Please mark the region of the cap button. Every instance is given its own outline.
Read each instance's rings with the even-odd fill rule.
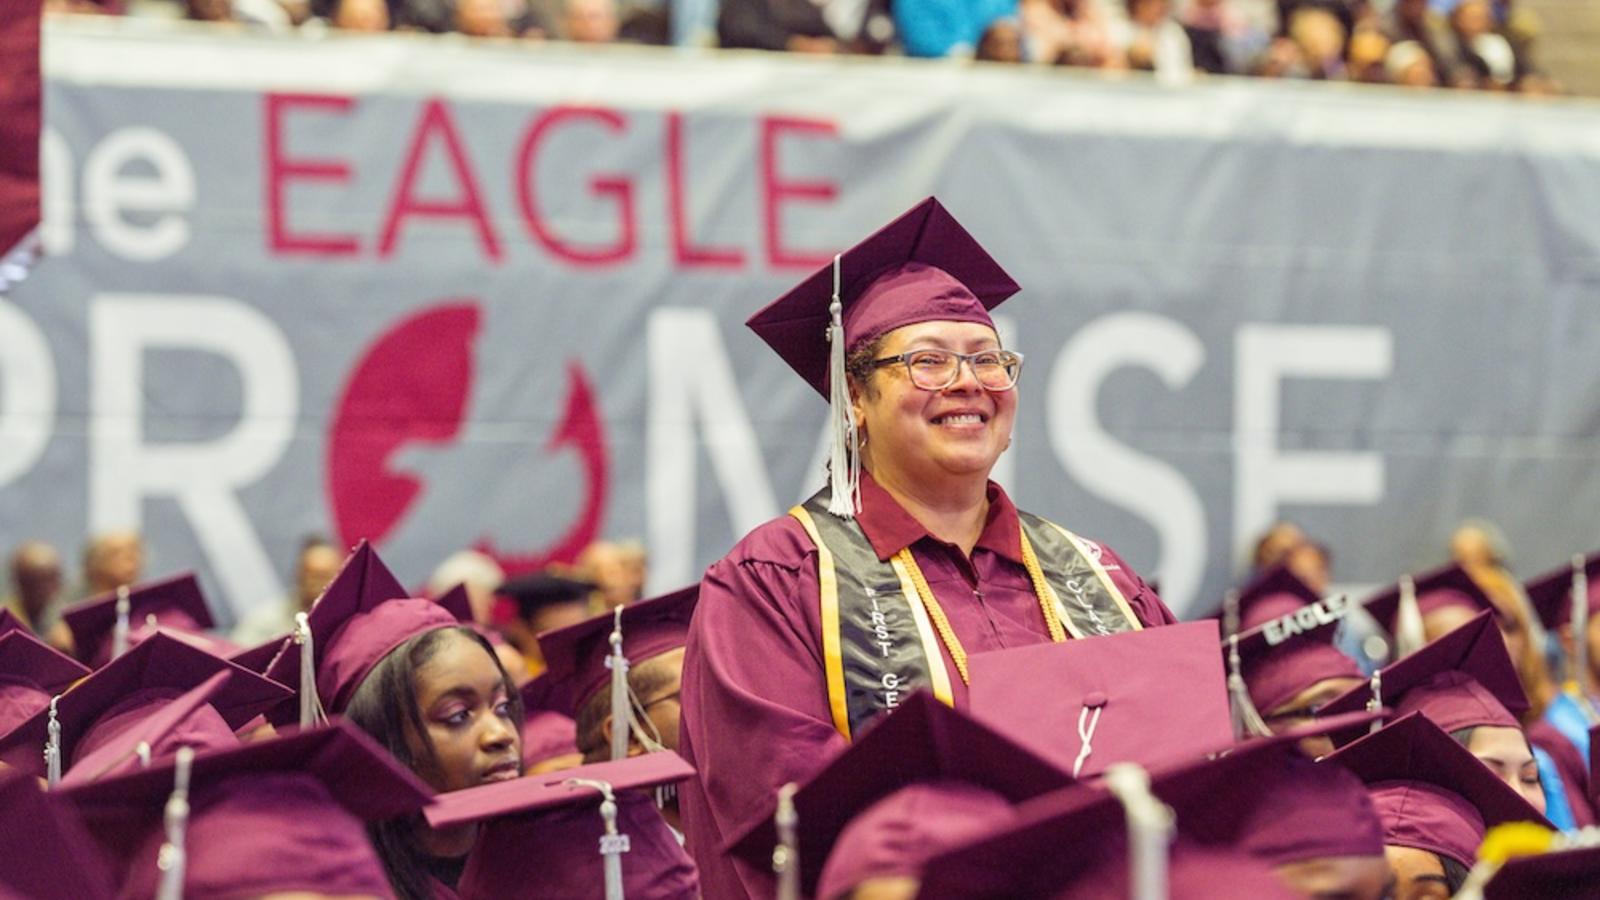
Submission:
[[[1088,708],[1098,708],[1104,706],[1108,702],[1108,698],[1104,692],[1095,691],[1087,694],[1083,699],[1083,705]]]

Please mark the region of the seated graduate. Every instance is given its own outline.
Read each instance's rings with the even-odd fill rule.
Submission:
[[[433,793],[349,722],[340,722],[276,739],[230,748],[184,753],[158,765],[136,768],[97,782],[63,788],[54,794],[73,807],[115,866],[122,883],[121,897],[183,896],[187,900],[224,900],[228,898],[386,897],[391,893],[382,863],[367,837],[364,822],[421,810]],[[116,738],[121,752],[132,755],[138,742],[162,743],[174,723],[150,720]]]
[[[197,579],[191,572],[178,575],[116,590],[80,601],[64,611],[61,617],[71,632],[77,657],[92,668],[103,666],[115,656],[136,646],[148,636],[160,630],[218,656],[228,657],[242,648],[212,632],[215,622]]]
[[[656,795],[693,775],[693,769],[672,751],[661,751],[481,786],[440,796],[425,812],[428,824],[441,833],[473,827],[478,835],[455,890],[462,900],[497,900],[508,897],[533,897],[542,900],[587,900],[624,895],[631,900],[694,900],[699,897],[699,882],[694,865],[658,811]]]
[[[830,485],[788,515],[761,525],[707,571],[685,651],[681,748],[700,775],[682,790],[687,843],[696,854],[708,898],[769,895],[771,872],[718,854],[717,847],[760,817],[778,786],[807,779],[869,722],[919,687],[961,707],[967,703],[967,654],[1137,629],[1176,621],[1152,590],[1111,550],[1018,509],[988,475],[1011,441],[1022,356],[1002,347],[989,311],[1019,290],[1017,284],[936,200],[929,198],[817,272],[746,323],[830,404]]]
[[[1234,641],[1223,640],[1222,654],[1229,667],[1230,696],[1244,733],[1280,733],[1309,723],[1323,705],[1335,697],[1366,682],[1357,664],[1333,644],[1340,625],[1353,605],[1341,598],[1317,599],[1301,581],[1282,567],[1273,567],[1251,583],[1240,596],[1240,619],[1247,624]],[[1313,759],[1333,751],[1333,744],[1325,735],[1304,739],[1302,747]]]
[[[1444,900],[1455,895],[1478,858],[1478,851],[1488,829],[1505,823],[1526,822],[1549,828],[1549,821],[1463,747],[1421,713],[1414,713],[1339,749],[1320,764],[1345,766],[1365,783],[1382,826],[1385,852],[1395,877],[1394,896],[1411,900]]]
[[[236,732],[265,711],[294,696],[281,685],[161,632],[157,633],[41,705],[0,740],[0,761],[55,785],[94,780],[124,768],[170,758],[181,748],[199,749],[238,746]],[[163,735],[163,740],[143,746],[139,757],[107,755],[121,734],[149,719],[172,720],[179,725]]]
[[[1170,817],[1180,845],[1248,857],[1273,877],[1275,891],[1268,894],[1375,900],[1388,896],[1389,879],[1377,817],[1362,783],[1347,771],[1308,760],[1297,747],[1300,740],[1326,730],[1373,721],[1374,715],[1360,712],[1335,721],[1315,723],[1277,735],[1213,748],[1225,755],[1148,771],[1148,791]],[[1122,813],[1115,769],[1107,778],[1040,796],[1017,805],[1013,819],[931,861],[924,874],[922,897],[1052,896],[1103,852],[1124,853],[1120,822],[1112,818],[1102,830],[1091,827],[1084,810],[1097,806],[1106,816]],[[1089,886],[1080,884],[1065,896],[1097,896]],[[1215,896],[1204,891],[1172,894],[1176,897]],[[1234,886],[1235,896],[1256,896]]]
[[[426,599],[407,599],[403,588],[365,542],[357,548],[306,618],[311,641],[283,653],[268,672],[283,683],[304,685],[304,648],[312,647],[314,685],[301,687],[299,710],[289,703],[268,714],[278,725],[319,715],[342,715],[371,736],[434,791],[443,793],[522,776],[520,747],[521,697],[488,642],[470,626],[470,608],[453,608]],[[368,828],[395,894],[404,900],[451,896],[477,835],[472,824],[448,830],[431,828],[416,814],[371,823]]]
[[[48,707],[52,697],[61,693],[73,683],[89,675],[91,670],[34,636],[25,625],[7,611],[0,609],[0,740],[4,739],[13,729]]]
[[[1560,774],[1574,816],[1574,824],[1580,827],[1596,824],[1600,816],[1589,798],[1595,787],[1589,780],[1587,760],[1591,757],[1590,729],[1600,720],[1600,553],[1593,554],[1527,582],[1526,593],[1552,644],[1555,657],[1564,668],[1560,684],[1536,722],[1527,723],[1527,734],[1535,747],[1549,754]]]
[[[1558,793],[1553,804],[1542,778],[1538,760],[1521,726],[1518,715],[1529,707],[1514,667],[1489,612],[1483,612],[1466,624],[1413,654],[1379,670],[1371,680],[1326,703],[1321,712],[1326,715],[1362,709],[1376,703],[1393,709],[1395,719],[1417,711],[1451,736],[1542,815],[1554,808],[1560,821],[1571,822],[1564,797]],[[1349,743],[1359,731],[1334,736],[1337,743]]]
[[[541,635],[539,641],[546,664],[542,702],[547,708],[575,720],[574,743],[585,764],[663,750],[679,750],[679,709],[683,648],[698,592],[698,584],[669,594],[615,608],[612,613]],[[627,739],[619,748],[619,717],[612,704],[619,687],[627,698]],[[661,811],[676,829],[680,820],[674,791]],[[613,644],[613,635],[620,637],[620,645]]]

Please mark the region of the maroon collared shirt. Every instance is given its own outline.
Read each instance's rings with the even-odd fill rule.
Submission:
[[[680,787],[680,804],[687,844],[700,869],[702,893],[707,899],[772,896],[772,877],[766,869],[723,854],[723,841],[769,813],[775,791],[789,781],[804,782],[846,745],[832,724],[824,673],[816,550],[802,526],[786,515],[757,527],[706,572],[688,639],[683,670],[680,753],[698,769],[698,778]],[[988,518],[969,558],[958,546],[936,539],[864,472],[859,525],[881,560],[908,546],[968,655],[1049,641],[1044,615],[1022,562],[1020,527],[1015,507],[1000,486],[990,482]],[[1143,625],[1164,625],[1178,621],[1151,589],[1109,548],[1087,541]],[[954,705],[964,708],[968,698],[966,685],[952,676]],[[946,668],[954,676],[957,671],[947,649],[940,645]]]

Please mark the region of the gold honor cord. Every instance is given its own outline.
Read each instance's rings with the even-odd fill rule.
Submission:
[[[910,575],[920,600],[952,659],[964,684],[970,685],[967,654],[951,626],[943,609],[934,595],[910,550],[907,546],[894,556]],[[1027,539],[1023,535],[1022,544],[1024,565],[1043,614],[1051,640],[1058,643],[1067,640],[1067,635],[1045,585],[1044,575]]]

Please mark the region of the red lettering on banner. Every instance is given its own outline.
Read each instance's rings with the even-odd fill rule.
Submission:
[[[667,115],[666,126],[667,189],[673,251],[675,263],[680,267],[741,268],[745,262],[744,252],[735,247],[716,247],[708,245],[694,245],[690,230],[685,193],[686,178],[683,145],[683,115],[674,110]]]
[[[626,120],[614,110],[602,108],[563,106],[550,109],[539,116],[525,135],[519,150],[516,167],[516,188],[521,214],[532,235],[556,257],[577,266],[605,266],[624,262],[632,256],[636,246],[636,227],[633,182],[622,176],[595,176],[588,181],[590,192],[599,197],[610,197],[616,202],[619,214],[619,234],[615,244],[595,247],[575,244],[557,234],[540,214],[535,190],[537,153],[545,136],[570,120],[596,123],[616,134],[626,130]]]
[[[319,256],[350,256],[359,253],[359,243],[354,235],[299,233],[291,232],[287,221],[286,198],[288,184],[292,181],[316,181],[343,184],[351,179],[350,167],[343,161],[328,159],[291,158],[285,153],[283,132],[285,115],[294,107],[307,107],[340,114],[348,112],[355,102],[351,97],[331,95],[292,94],[267,93],[264,98],[265,126],[267,148],[265,179],[269,250],[276,254],[303,254]]]
[[[833,137],[837,135],[837,127],[832,121],[781,117],[762,117],[760,144],[763,210],[767,259],[772,266],[811,269],[827,264],[831,259],[830,255],[813,253],[787,247],[782,240],[782,206],[790,202],[801,201],[816,203],[833,201],[837,193],[837,185],[830,181],[806,181],[785,179],[778,170],[778,141],[786,134],[801,134]]]
[[[485,254],[496,263],[501,260],[501,248],[483,204],[476,179],[447,106],[440,99],[432,99],[425,104],[398,179],[396,192],[383,226],[379,246],[379,256],[391,256],[398,241],[400,226],[409,217],[467,220],[475,227]],[[421,199],[415,193],[422,171],[422,165],[428,146],[435,136],[441,141],[447,162],[458,189],[455,197],[448,199]]]

